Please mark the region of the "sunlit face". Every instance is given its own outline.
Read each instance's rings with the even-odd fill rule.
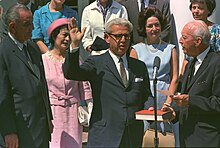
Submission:
[[[194,19],[197,20],[203,20],[203,21],[207,20],[207,19],[209,12],[208,7],[207,9],[206,3],[196,3],[192,4],[192,6],[191,11]]]
[[[69,32],[67,28],[62,28],[56,38],[54,44],[54,48],[61,49],[61,50],[65,50],[69,47],[70,41]]]
[[[33,20],[31,11],[28,11],[20,10],[20,20],[17,22],[16,23],[14,22],[11,23],[11,27],[13,28],[13,33],[15,37],[18,41],[22,43],[31,38],[32,34],[32,31],[34,27],[33,26]]]
[[[181,44],[184,54],[188,54],[186,55],[194,57],[195,55],[194,56],[194,51],[196,47],[195,43],[196,41],[196,40],[192,35],[190,32],[189,28],[186,26],[185,26],[182,31],[181,33],[182,35],[179,40],[180,45]]]
[[[112,31],[110,34],[107,34],[106,32],[105,36],[106,42],[109,43],[110,46],[110,50],[116,55],[120,57],[124,55],[128,49],[129,48],[130,40],[130,36],[131,36],[129,32],[129,28],[125,26],[119,25],[114,25],[111,27]]]
[[[157,17],[149,17],[146,21],[146,35],[148,39],[154,39],[159,38],[161,31],[161,25]]]

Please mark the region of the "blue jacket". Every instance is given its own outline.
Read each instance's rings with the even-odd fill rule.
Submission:
[[[48,31],[47,33],[48,28],[53,21],[59,18],[71,18],[73,17],[77,19],[78,21],[78,15],[76,11],[64,5],[64,9],[63,10],[60,14],[58,13],[56,13],[50,12],[49,7],[50,2],[49,1],[46,5],[35,11],[33,18],[34,29],[32,32],[32,39],[43,39],[45,44],[49,47],[50,50],[51,46],[49,42],[48,35]]]

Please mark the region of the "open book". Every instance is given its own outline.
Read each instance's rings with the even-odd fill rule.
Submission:
[[[135,113],[135,115],[137,120],[149,120],[153,121],[155,120],[154,111],[155,110],[142,110]],[[157,120],[159,121],[163,121],[171,118],[172,116],[172,112],[170,111],[165,111],[157,110]]]

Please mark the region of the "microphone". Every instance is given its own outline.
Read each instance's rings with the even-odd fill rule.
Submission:
[[[153,78],[155,81],[158,73],[158,68],[159,70],[161,60],[160,59],[157,55],[154,59],[153,68]]]

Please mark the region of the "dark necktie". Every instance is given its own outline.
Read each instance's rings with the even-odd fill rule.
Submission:
[[[189,85],[194,75],[195,69],[195,64],[197,60],[197,58],[194,58],[189,68],[189,72],[187,80],[187,87]]]
[[[24,43],[23,45],[23,49],[22,50],[25,56],[28,61],[32,61],[31,60],[28,53],[27,47]]]
[[[141,0],[141,11],[145,8],[145,4],[144,0]]]
[[[127,77],[125,69],[123,62],[123,59],[121,58],[119,59],[120,69],[120,75],[123,83],[126,88],[128,84],[128,82]]]

